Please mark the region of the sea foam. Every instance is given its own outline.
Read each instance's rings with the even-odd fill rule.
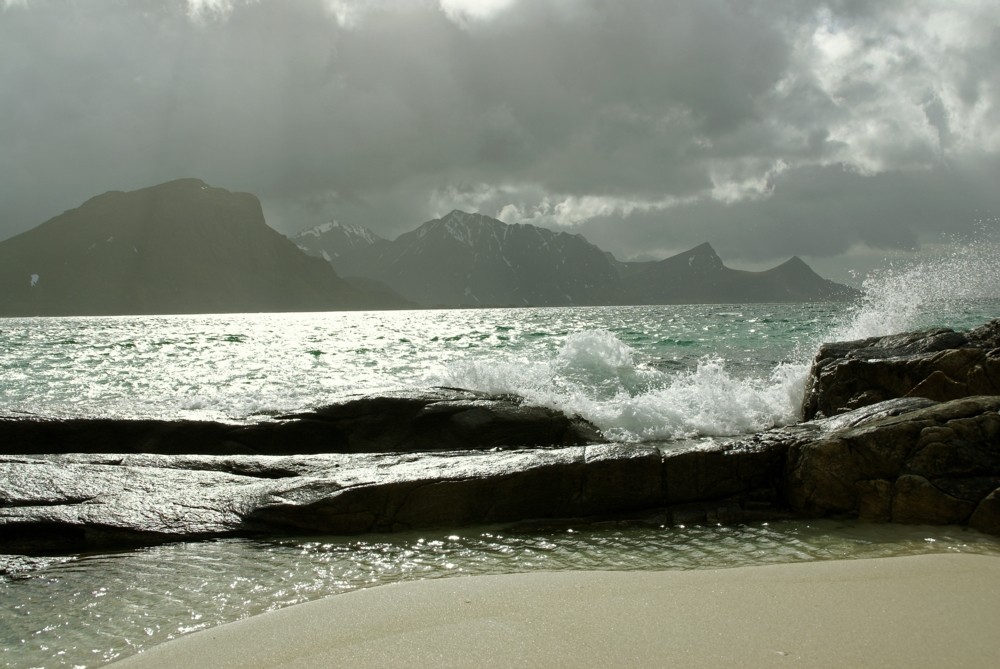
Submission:
[[[568,336],[557,353],[545,361],[477,359],[458,362],[448,368],[443,383],[493,393],[514,393],[530,402],[578,415],[594,423],[609,440],[626,442],[672,440],[702,436],[725,436],[751,432],[796,421],[807,365],[780,363],[765,379],[741,378],[730,373],[723,358],[706,355],[690,370],[664,372],[641,360],[642,355],[608,331],[584,331]]]
[[[705,355],[692,366],[666,370],[607,330],[585,330],[567,335],[558,351],[545,358],[491,358],[459,361],[447,367],[443,383],[495,393],[514,393],[531,402],[579,415],[595,424],[608,439],[625,442],[664,441],[710,436],[735,436],[795,422],[801,418],[801,405],[811,362],[819,345],[826,341],[845,341],[932,327],[970,327],[981,323],[1000,299],[1000,254],[995,243],[979,238],[972,243],[950,246],[946,251],[875,272],[864,281],[861,299],[813,337],[793,349],[786,359],[765,370],[741,375],[731,371],[732,361],[716,355]]]
[[[995,302],[1000,296],[1000,246],[990,237],[995,235],[984,228],[971,242],[949,245],[939,252],[927,254],[907,262],[891,264],[870,274],[864,281],[862,298],[848,313],[846,318],[828,334],[828,341],[846,341],[933,327],[951,327],[960,328],[978,324],[981,319],[982,302]]]

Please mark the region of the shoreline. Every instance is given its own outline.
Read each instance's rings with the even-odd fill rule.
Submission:
[[[995,621],[1000,620],[1000,557],[956,553],[868,559],[824,561],[694,571],[536,572],[506,575],[446,578],[393,584],[327,597],[184,636],[107,666],[119,669],[149,669],[186,666],[293,668],[323,666],[379,667],[550,666],[581,667],[636,666],[825,666],[992,667],[1000,653]]]

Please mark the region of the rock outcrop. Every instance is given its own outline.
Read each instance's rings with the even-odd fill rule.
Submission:
[[[68,551],[224,536],[284,532],[357,533],[521,520],[654,514],[662,523],[733,522],[791,515],[849,516],[905,522],[967,523],[990,533],[1000,529],[999,397],[939,402],[909,399],[892,401],[833,418],[768,431],[746,439],[677,446],[598,444],[541,448],[293,455],[196,455],[140,453],[0,455],[0,552]]]
[[[736,443],[670,452],[651,446],[603,444],[557,448],[398,454],[327,454],[284,456],[224,456],[137,454],[77,454],[0,456],[0,553],[80,550],[236,535],[289,532],[348,534],[530,519],[604,517],[630,513],[666,513],[665,522],[737,521],[767,509],[773,517],[783,451],[756,443]]]
[[[575,445],[601,442],[600,432],[584,420],[542,407],[526,405],[517,397],[494,397],[470,391],[443,388],[422,392],[403,392],[350,398],[334,405],[247,423],[225,423],[209,421],[126,420],[122,419],[50,419],[39,417],[0,417],[0,453],[16,454],[63,453],[148,453],[182,455],[291,455],[323,453],[378,453]]]
[[[975,395],[1000,395],[1000,320],[994,320],[979,328],[964,333],[946,329],[909,333],[822,345],[814,361],[803,408],[804,420],[836,414],[897,397],[922,397],[939,401],[945,401]]]
[[[852,410],[739,439],[686,444],[636,445],[599,443],[601,435],[587,422],[523,402],[452,389],[356,398],[315,410],[237,425],[203,422],[43,420],[24,416],[0,421],[0,509],[0,553],[62,552],[169,541],[283,532],[356,533],[506,521],[652,514],[660,522],[736,522],[787,515],[853,517],[879,521],[962,524],[1000,535],[1000,393],[939,401],[913,392],[939,371],[965,390],[992,382],[1000,320],[966,334],[942,331],[825,346],[818,360],[812,392],[819,407],[865,404]],[[887,365],[877,393],[844,375],[858,363]],[[919,370],[903,381],[891,381],[892,370]],[[960,358],[974,363],[944,368],[942,363]],[[902,396],[875,403],[865,400],[888,394]]]
[[[659,495],[659,457],[656,450],[603,445],[546,450],[420,454],[365,454],[276,457],[257,456],[71,455],[0,457],[0,480],[6,481],[0,500],[0,552],[67,550],[288,531],[301,532],[356,533],[538,517],[575,516],[636,510],[655,504]]]
[[[789,507],[799,513],[818,516],[840,515],[879,521],[942,524],[968,524],[985,531],[996,532],[1000,527],[996,501],[1000,494],[1000,395],[965,398],[928,406],[899,415],[885,417],[835,431],[816,439],[789,444],[785,481]]]

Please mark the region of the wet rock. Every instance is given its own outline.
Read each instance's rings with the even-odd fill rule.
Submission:
[[[343,442],[336,452],[404,452],[441,450],[573,445],[597,443],[603,440],[597,428],[578,417],[570,417],[549,408],[526,405],[521,398],[514,396],[495,396],[458,389],[439,388],[432,391],[410,392],[361,397],[307,412],[283,416],[283,420],[310,424],[342,435]]]
[[[630,511],[659,505],[661,457],[655,448],[596,445],[552,449],[406,454],[335,454],[279,458],[262,456],[198,456],[134,455],[110,456],[67,455],[0,457],[0,550],[10,552],[64,551],[267,532],[312,532],[338,534],[396,530],[443,525],[498,522],[530,518],[574,517]],[[282,477],[260,476],[259,472],[285,472]]]
[[[777,500],[789,442],[799,437],[798,431],[782,429],[768,432],[751,438],[689,445],[664,451],[663,465],[664,503],[669,506],[714,500],[755,497],[772,501]]]
[[[989,532],[1000,528],[1000,396],[937,403],[912,399],[894,400],[835,417],[767,431],[749,438],[662,447],[609,444],[564,447],[393,453],[285,455],[51,454],[0,456],[0,553],[65,552],[224,536],[283,532],[345,534],[537,519],[587,518],[656,513],[673,522],[735,523],[798,514],[812,516],[850,516],[898,522],[967,523]]]
[[[969,396],[1000,394],[1000,318],[966,333],[944,329],[910,333],[855,341],[824,344],[820,349],[813,364],[803,407],[804,420],[834,415],[893,398],[908,397],[922,397],[937,401],[947,401]]]
[[[793,510],[816,516],[840,515],[898,522],[931,523],[971,523],[973,512],[978,512],[979,526],[990,526],[992,503],[985,501],[1000,485],[1000,396],[980,396],[936,404],[899,415],[891,415],[829,432],[817,439],[790,444],[785,480],[789,505]]]
[[[979,504],[969,520],[969,525],[975,529],[987,533],[1000,535],[1000,488],[999,487],[983,499]]]
[[[657,446],[601,444],[598,430],[581,419],[525,404],[519,399],[449,389],[353,398],[327,407],[240,424],[187,421],[50,420],[20,416],[0,419],[0,460],[0,553],[64,552],[224,536],[282,532],[351,533],[391,531],[434,526],[654,513],[672,522],[734,523],[788,515],[847,516],[898,522],[963,523],[1000,535],[1000,394],[938,402],[926,396],[959,392],[995,383],[1000,320],[964,335],[944,330],[823,347],[814,372],[815,413],[831,416],[738,439]],[[867,371],[851,380],[859,364]]]
[[[527,405],[519,398],[511,396],[496,397],[469,391],[442,388],[426,391],[355,397],[327,407],[246,423],[195,421],[96,419],[61,419],[25,416],[0,417],[0,453],[13,454],[70,453],[141,453],[223,455],[290,455],[295,454],[393,452],[576,445],[602,442],[600,432],[586,421],[550,409]]]

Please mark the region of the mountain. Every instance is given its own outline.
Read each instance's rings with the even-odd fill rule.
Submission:
[[[110,191],[0,244],[0,315],[70,315],[297,311],[388,307],[384,298],[371,297],[341,279],[327,262],[306,255],[286,238],[266,225],[259,200],[253,195],[214,188],[197,179],[182,179],[130,192]]]
[[[291,238],[294,243],[311,255],[321,257],[333,265],[339,275],[345,277],[363,276],[369,262],[391,243],[364,226],[342,224],[334,220],[301,232]]]
[[[731,269],[725,265],[710,244],[704,243],[695,248],[660,261],[624,262],[617,264],[629,302],[637,304],[727,303],[830,301],[850,300],[858,295],[856,290],[820,277],[801,258],[795,257],[776,267],[758,272]]]
[[[797,257],[764,272],[751,272],[727,268],[709,243],[660,261],[622,262],[588,242],[584,237],[523,224],[507,224],[484,215],[453,211],[443,218],[432,220],[390,242],[359,226],[327,224],[298,235],[294,240],[312,253],[326,257],[342,275],[380,280],[419,305],[444,307],[524,305],[539,306],[820,301],[853,299],[858,291],[822,278]]]
[[[409,299],[428,306],[515,306],[596,305],[616,302],[620,295],[620,281],[615,270],[607,262],[602,251],[579,236],[527,225],[510,225],[486,216],[454,211],[444,217],[430,221],[399,237],[379,254],[379,278]]]

